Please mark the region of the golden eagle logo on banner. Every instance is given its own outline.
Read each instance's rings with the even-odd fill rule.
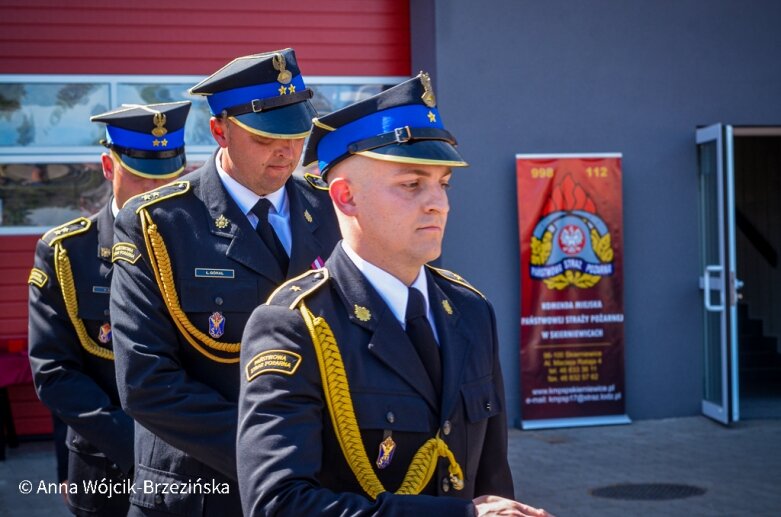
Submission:
[[[614,252],[611,243],[611,236],[607,226],[597,213],[596,206],[582,187],[567,175],[553,190],[532,233],[531,244],[530,274],[533,279],[542,280],[549,289],[561,290],[571,285],[578,288],[589,288],[597,284],[602,277],[612,275],[614,270],[613,260]]]

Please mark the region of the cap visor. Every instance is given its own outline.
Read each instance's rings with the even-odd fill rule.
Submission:
[[[438,140],[429,140],[425,141],[416,141],[408,143],[391,145],[360,152],[356,154],[380,160],[402,163],[408,163],[426,165],[440,165],[452,167],[465,167],[469,165],[467,164],[452,144]]]
[[[153,179],[163,179],[172,178],[179,175],[182,171],[184,167],[186,159],[184,153],[172,158],[160,159],[147,159],[133,158],[123,154],[119,154],[120,159],[124,167],[130,172],[141,177]]]
[[[304,138],[311,132],[312,120],[316,113],[310,102],[306,101],[266,111],[254,113],[248,113],[231,117],[236,123],[251,133],[272,138]]]

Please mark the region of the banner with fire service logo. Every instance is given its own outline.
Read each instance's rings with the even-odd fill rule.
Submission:
[[[527,429],[587,425],[599,425],[630,422],[625,414],[622,219],[621,154],[555,155],[517,155],[517,182],[521,259],[521,329],[520,333],[522,404],[522,428]]]

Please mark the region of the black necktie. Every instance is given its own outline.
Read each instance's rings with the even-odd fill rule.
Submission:
[[[269,200],[265,198],[261,198],[254,206],[251,210],[259,219],[256,230],[262,240],[275,257],[284,275],[288,274],[289,258],[285,249],[268,220],[268,215],[271,204]]]
[[[442,384],[442,369],[439,348],[428,320],[425,299],[422,293],[418,289],[410,288],[405,318],[406,322],[406,333],[415,347],[430,377],[438,396],[441,394]]]

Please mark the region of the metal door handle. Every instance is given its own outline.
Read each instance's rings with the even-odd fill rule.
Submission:
[[[720,282],[721,286],[719,293],[721,303],[718,305],[711,304],[710,298],[711,294],[710,293],[711,289],[710,284],[712,273],[723,273],[723,267],[719,265],[710,265],[705,267],[703,277],[704,299],[704,305],[706,310],[712,312],[719,312],[724,311],[724,306],[723,302],[724,296],[724,281]]]

